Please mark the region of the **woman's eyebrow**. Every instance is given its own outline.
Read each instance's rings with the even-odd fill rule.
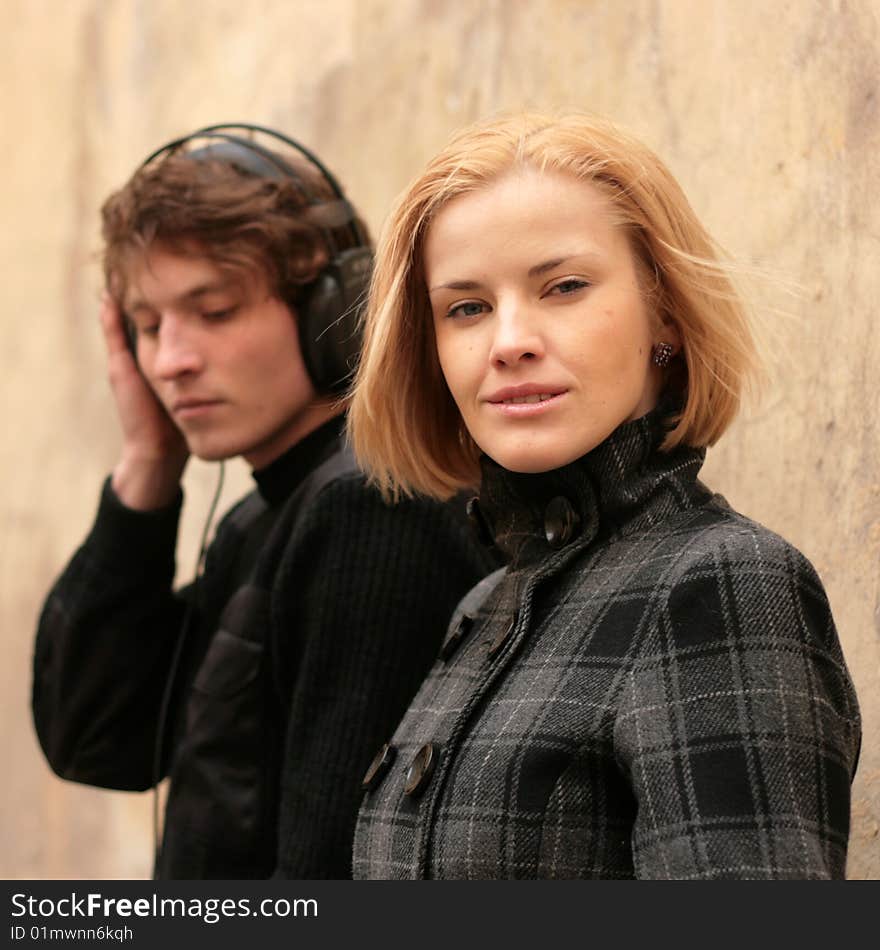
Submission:
[[[527,272],[530,279],[553,270],[571,260],[587,258],[599,260],[600,256],[596,251],[586,251],[552,258],[532,266]],[[428,289],[428,294],[441,290],[472,291],[480,289],[483,285],[479,282],[474,280],[454,280],[433,286]]]
[[[601,259],[601,255],[597,252],[592,250],[586,250],[550,259],[535,265],[529,269],[528,276],[533,277],[542,275],[570,261],[587,259],[591,261],[597,261]]]
[[[560,257],[547,260],[530,268],[528,272],[529,277],[539,276],[554,269],[571,258],[567,257]]]
[[[428,293],[440,290],[462,290],[469,291],[478,289],[482,286],[479,282],[471,280],[460,280],[456,281],[452,281],[434,286],[429,288]]]

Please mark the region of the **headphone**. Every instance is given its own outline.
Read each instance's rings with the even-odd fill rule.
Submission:
[[[273,129],[247,123],[225,123],[204,127],[169,142],[152,152],[141,164],[142,168],[194,141],[206,140],[206,144],[187,152],[187,158],[197,161],[222,161],[249,175],[274,179],[292,179],[306,197],[311,208],[320,207],[320,214],[315,215],[315,226],[322,233],[331,258],[315,280],[305,288],[304,298],[295,307],[301,349],[308,374],[319,392],[343,393],[353,377],[361,346],[360,312],[366,300],[372,269],[373,256],[368,237],[338,182],[314,153],[295,140]],[[267,136],[295,150],[317,168],[335,195],[333,202],[313,194],[301,176],[276,152],[245,136],[255,133]],[[344,227],[350,232],[354,246],[341,250],[332,231]]]

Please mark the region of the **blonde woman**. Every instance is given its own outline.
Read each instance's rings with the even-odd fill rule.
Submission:
[[[604,121],[577,115],[557,119],[526,114],[460,132],[401,197],[380,246],[350,429],[360,462],[389,497],[417,492],[441,498],[469,485],[479,491],[471,515],[509,565],[470,593],[456,611],[442,653],[397,730],[369,768],[355,842],[354,873],[360,878],[839,878],[845,874],[850,790],[861,736],[857,703],[823,588],[809,561],[782,538],[733,510],[697,479],[705,454],[732,422],[757,359],[748,321],[719,254],[668,170],[648,148]]]

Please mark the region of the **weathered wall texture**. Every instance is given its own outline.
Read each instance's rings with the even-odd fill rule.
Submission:
[[[770,312],[785,358],[770,394],[710,455],[705,478],[743,510],[789,538],[814,561],[826,584],[863,706],[865,737],[855,791],[849,876],[880,878],[880,448],[878,444],[880,342],[875,315],[880,291],[880,19],[878,0],[575,0],[196,0],[6,0],[0,80],[6,142],[0,154],[4,227],[2,296],[3,516],[0,574],[4,654],[0,675],[0,735],[6,772],[0,844],[0,875],[7,877],[133,877],[149,875],[149,798],[74,787],[51,777],[35,743],[28,708],[32,630],[44,591],[90,523],[100,483],[118,448],[95,314],[99,281],[95,258],[99,201],[157,144],[206,122],[236,118],[274,124],[312,144],[339,174],[377,230],[393,197],[456,126],[501,109],[574,107],[601,111],[630,126],[666,158],[712,231],[735,255],[778,272],[799,286],[798,296],[764,295],[778,312]],[[208,465],[190,471],[181,572],[189,570],[214,475]],[[239,468],[225,497],[242,491],[247,476]]]

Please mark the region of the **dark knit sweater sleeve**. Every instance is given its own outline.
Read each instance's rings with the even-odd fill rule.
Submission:
[[[639,805],[632,843],[636,875],[645,878],[708,879],[823,879],[844,877],[849,826],[850,786],[858,754],[860,735],[859,711],[824,590],[810,562],[781,538],[743,518],[734,528],[698,538],[666,591],[655,636],[648,636],[628,682],[615,733],[616,745]]]
[[[97,515],[91,531],[49,593],[39,618],[34,657],[32,705],[37,736],[50,765],[62,778],[105,787],[140,791],[150,786],[158,709],[183,609],[182,601],[172,593],[175,547],[182,495],[168,508],[145,513],[128,509],[115,497],[108,478],[103,488]]]
[[[299,525],[293,543],[279,573],[272,616],[280,640],[277,646],[290,688],[289,725],[282,771],[277,876],[289,878],[350,878],[353,830],[362,795],[360,780],[376,752],[390,737],[437,654],[450,615],[462,595],[495,566],[447,506],[421,500],[407,500],[389,508],[356,474],[326,487]]]

